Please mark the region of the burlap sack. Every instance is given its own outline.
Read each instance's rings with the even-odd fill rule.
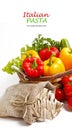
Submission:
[[[60,111],[63,105],[64,104],[60,102],[55,99],[54,88],[53,88],[54,86],[49,82],[40,82],[38,83],[20,83],[16,85],[14,85],[8,88],[5,93],[0,100],[0,117],[12,117],[23,118],[26,123],[31,124],[36,121],[44,121],[46,119],[53,119]]]

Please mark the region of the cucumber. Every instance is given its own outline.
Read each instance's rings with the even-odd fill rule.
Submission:
[[[62,40],[61,38],[60,45],[60,50],[61,50],[65,47],[71,48],[70,47],[70,45],[68,39],[64,38]]]

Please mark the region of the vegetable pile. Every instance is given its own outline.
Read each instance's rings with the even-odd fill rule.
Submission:
[[[17,57],[8,62],[6,66],[2,69],[3,71],[9,73],[7,74],[12,74],[16,72],[17,71],[12,68],[13,65],[17,67],[29,78],[39,78],[45,76],[52,76],[59,73],[64,72],[68,70],[72,69],[72,48],[70,46],[69,41],[65,38],[63,38],[59,41],[53,40],[50,38],[41,37],[43,36],[40,33],[37,38],[34,39],[31,45],[32,46],[26,45],[26,46],[21,48],[20,52],[20,56]],[[57,88],[56,87],[55,95],[57,99],[57,100],[61,101],[65,99],[68,101],[69,108],[72,109],[72,73],[71,75],[65,76],[63,76],[61,82],[62,86]]]

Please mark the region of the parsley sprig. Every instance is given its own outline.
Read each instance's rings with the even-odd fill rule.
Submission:
[[[21,53],[25,52],[32,49],[33,50],[37,51],[38,52],[44,48],[52,46],[54,46],[58,48],[60,51],[60,42],[58,41],[53,40],[50,38],[46,38],[41,36],[43,35],[39,34],[38,37],[36,37],[33,41],[31,46],[27,45],[26,46],[26,47],[21,48]]]

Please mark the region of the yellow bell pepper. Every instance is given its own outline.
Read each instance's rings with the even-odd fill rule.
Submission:
[[[66,47],[62,49],[60,53],[60,58],[64,64],[66,70],[72,69],[72,49],[67,47]]]
[[[21,55],[21,59],[23,60],[27,58],[28,57],[35,57],[40,58],[38,54],[35,50],[30,50],[22,54]]]
[[[47,76],[52,76],[52,75],[60,73],[65,71],[65,68],[63,63],[60,58],[58,58],[53,56],[48,59],[49,60],[44,61],[44,75]]]

